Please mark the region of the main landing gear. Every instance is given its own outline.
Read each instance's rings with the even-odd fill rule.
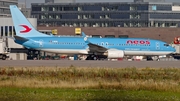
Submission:
[[[156,61],[160,61],[160,60],[159,56],[156,60]]]
[[[160,61],[160,59],[158,55],[156,59],[151,58],[153,57],[151,56],[147,56],[147,59],[146,57],[147,61],[154,61],[152,60]]]
[[[87,56],[86,60],[97,60],[97,58],[98,60],[97,55],[92,54],[92,55]]]
[[[90,54],[92,55],[88,55],[86,59],[87,60],[106,60],[107,58],[108,57],[104,55],[100,55]]]

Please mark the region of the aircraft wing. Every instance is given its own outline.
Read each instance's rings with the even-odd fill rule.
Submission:
[[[84,38],[85,43],[86,42],[89,47],[89,51],[94,52],[104,52],[108,50],[107,48],[93,43],[88,40],[88,38],[87,38],[85,33],[83,32],[82,31],[82,35]]]
[[[89,49],[90,51],[95,52],[104,52],[108,49],[104,47],[96,44],[94,44],[90,42],[88,43]]]

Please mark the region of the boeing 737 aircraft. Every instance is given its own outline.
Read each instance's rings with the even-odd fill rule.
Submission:
[[[175,52],[175,49],[164,42],[159,40],[155,40],[142,38],[96,38],[87,37],[84,33],[82,33],[82,37],[61,37],[49,35],[44,34],[39,32],[35,29],[33,27],[30,23],[21,12],[15,5],[11,5],[10,8],[11,13],[14,25],[15,26],[16,36],[14,36],[15,40],[15,42],[29,49],[33,49],[42,51],[58,53],[77,54],[82,54],[89,55],[93,54],[107,56],[107,58],[122,58],[122,57],[131,55],[135,56],[140,55],[151,56],[166,55]]]

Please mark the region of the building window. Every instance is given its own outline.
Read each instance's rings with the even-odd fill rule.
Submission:
[[[105,35],[106,38],[115,38],[115,35]]]
[[[156,11],[157,9],[156,5],[153,5],[152,8],[153,11]]]
[[[5,36],[8,36],[8,26],[5,26]]]
[[[119,38],[128,38],[128,35],[119,35]]]
[[[13,25],[13,35],[16,35],[15,27]]]
[[[3,26],[1,26],[1,32],[0,30],[1,34],[0,36],[3,36]]]
[[[12,32],[13,34],[12,27],[12,26],[9,26],[9,31],[8,36],[13,36],[13,35]]]
[[[92,35],[92,37],[99,38],[101,38],[101,35]]]

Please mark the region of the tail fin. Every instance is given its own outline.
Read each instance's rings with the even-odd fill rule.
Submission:
[[[12,17],[13,22],[15,27],[16,35],[22,37],[43,37],[50,36],[45,34],[44,34],[37,31],[26,18],[19,9],[16,5],[10,5],[10,9]]]

